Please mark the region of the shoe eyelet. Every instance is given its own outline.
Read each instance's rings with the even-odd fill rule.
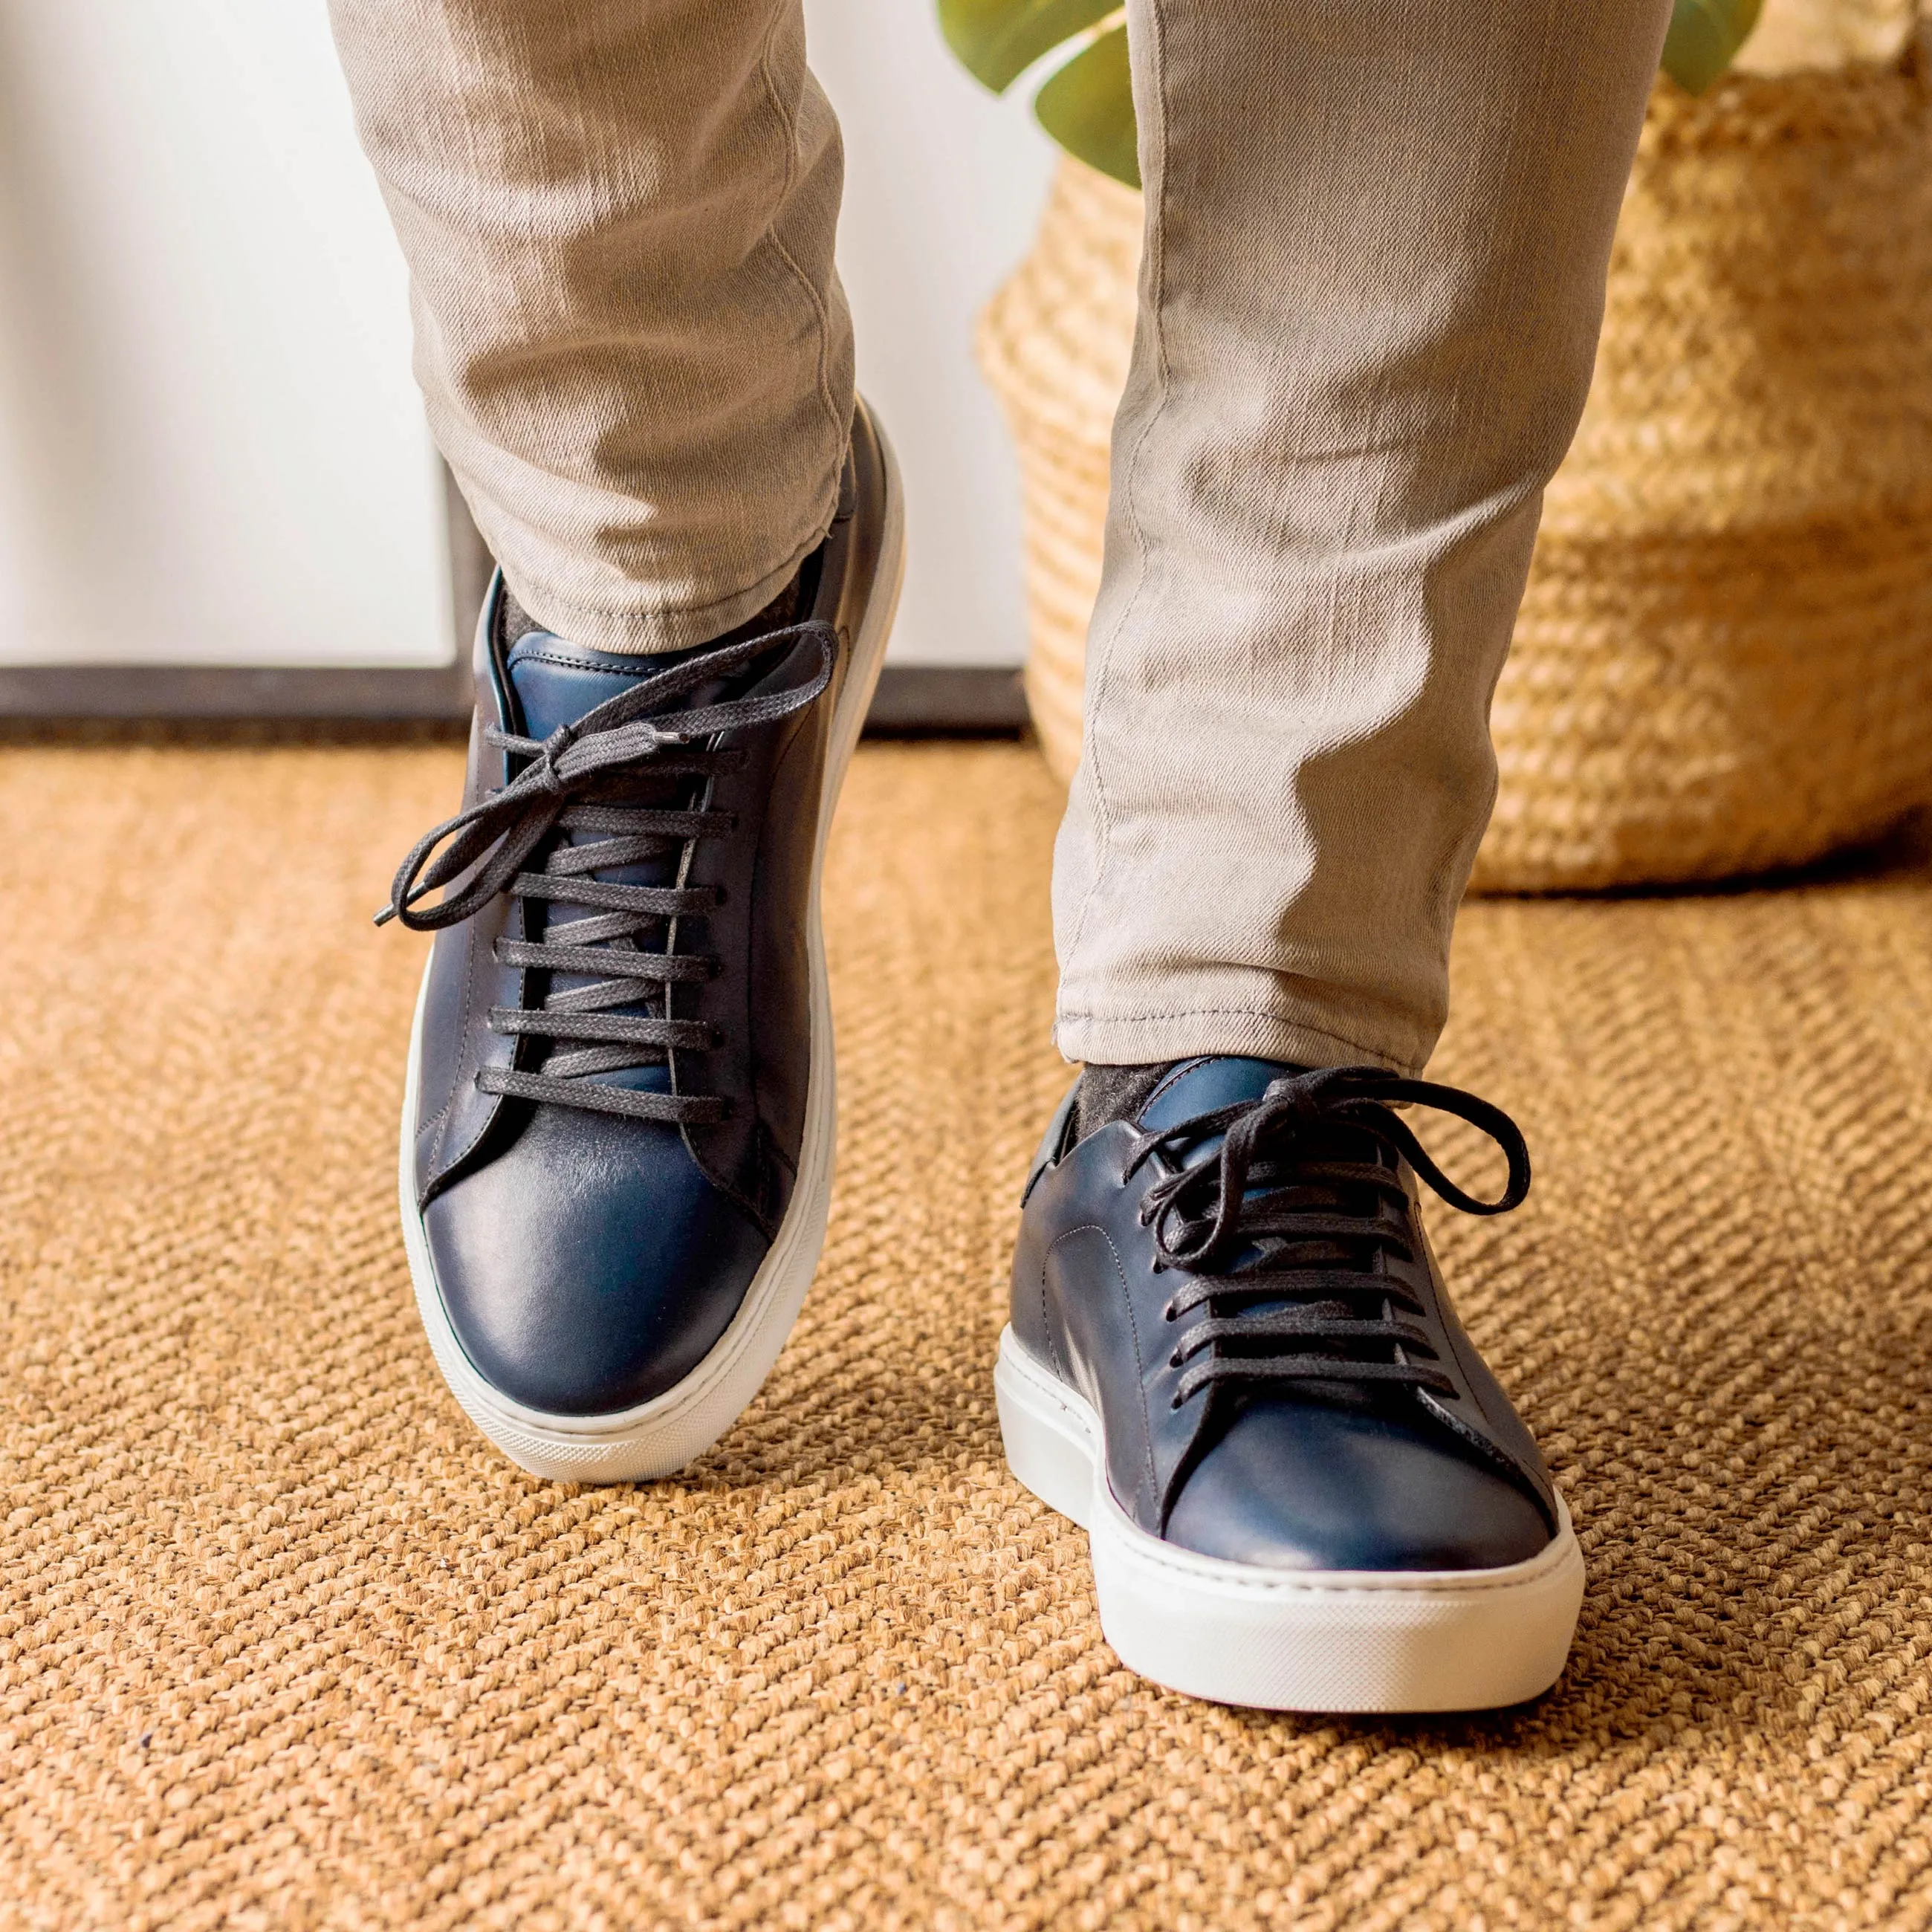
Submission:
[[[1182,1366],[1182,1358],[1178,1352],[1170,1356],[1168,1365],[1170,1370],[1179,1370]]]
[[[1171,1301],[1164,1309],[1162,1318],[1166,1322],[1172,1323],[1178,1318],[1177,1313],[1173,1304]]]

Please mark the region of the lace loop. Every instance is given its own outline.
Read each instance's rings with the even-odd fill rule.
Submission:
[[[1520,1130],[1503,1110],[1463,1090],[1366,1066],[1318,1069],[1277,1077],[1257,1100],[1232,1104],[1137,1136],[1127,1158],[1128,1176],[1157,1154],[1182,1154],[1218,1136],[1218,1144],[1191,1163],[1180,1159],[1147,1190],[1141,1218],[1154,1229],[1154,1264],[1193,1276],[1169,1300],[1168,1320],[1197,1317],[1175,1340],[1174,1366],[1189,1366],[1174,1395],[1176,1408],[1214,1385],[1300,1381],[1399,1384],[1454,1396],[1456,1385],[1435,1360],[1417,1293],[1390,1268],[1414,1263],[1412,1205],[1397,1164],[1404,1161],[1445,1203],[1473,1215],[1500,1214],[1521,1204],[1532,1183],[1528,1153]],[[1494,1200],[1473,1196],[1449,1179],[1394,1108],[1406,1102],[1458,1117],[1491,1138],[1505,1156],[1508,1178]]]
[[[484,1093],[686,1126],[714,1124],[730,1116],[728,1100],[686,1090],[664,1092],[588,1077],[666,1064],[674,1052],[716,1052],[723,1042],[711,1023],[673,1014],[672,989],[715,979],[724,968],[718,958],[676,948],[679,920],[703,920],[724,903],[721,885],[689,884],[689,849],[699,840],[731,836],[738,817],[711,806],[716,777],[742,768],[746,752],[717,738],[773,723],[807,708],[830,687],[838,644],[834,626],[814,620],[687,656],[536,740],[490,725],[482,734],[486,744],[522,764],[506,784],[428,832],[406,856],[377,920],[428,932],[458,925],[503,894],[551,909],[528,938],[500,934],[491,950],[499,964],[550,976],[540,1000],[525,1008],[492,1008],[488,1027],[520,1042],[515,1064],[479,1070],[476,1083]],[[744,690],[802,642],[816,646],[811,674],[778,690]],[[650,884],[607,876],[642,866]],[[709,701],[676,706],[696,692]]]
[[[375,916],[378,926],[393,919],[412,930],[434,931],[467,920],[509,885],[531,852],[556,828],[567,802],[583,795],[600,776],[646,765],[664,748],[778,721],[812,704],[830,685],[838,637],[831,625],[814,620],[696,656],[631,687],[539,742],[488,727],[483,735],[491,747],[530,760],[511,782],[432,829],[413,847],[395,875],[388,903]],[[809,680],[786,690],[730,699],[676,712],[674,730],[648,714],[706,682],[741,670],[790,639],[809,638],[818,646],[818,664]],[[420,906],[426,896],[459,878],[475,866],[468,884],[431,908]]]

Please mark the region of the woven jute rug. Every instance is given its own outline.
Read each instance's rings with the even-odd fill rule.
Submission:
[[[368,926],[397,856],[453,800],[460,761],[449,748],[62,748],[0,753],[0,1922],[28,1928],[1429,1928],[1918,1926],[1930,1922],[1932,1388],[1932,864],[1910,851],[1778,891],[1634,901],[1472,904],[1458,935],[1455,1022],[1436,1066],[1518,1113],[1540,1162],[1530,1206],[1503,1223],[1435,1222],[1470,1324],[1539,1431],[1576,1509],[1591,1579],[1570,1667],[1538,1706],[1474,1719],[1342,1722],[1240,1713],[1161,1694],[1119,1669],[1096,1627],[1082,1536],[1016,1487],[1000,1460],[989,1378],[1023,1162],[1065,1076],[1046,1040],[1053,980],[1046,902],[1054,788],[1024,747],[885,747],[861,753],[838,826],[829,887],[844,1149],[826,1264],[772,1380],[738,1426],[682,1480],[594,1491],[524,1478],[475,1436],[441,1385],[418,1332],[394,1218],[394,1117],[421,942]]]

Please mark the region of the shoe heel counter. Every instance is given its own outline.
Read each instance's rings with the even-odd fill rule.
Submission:
[[[1043,1232],[1048,1217],[1027,1208],[1040,1183],[1066,1152],[1078,1085],[1077,1076],[1054,1114],[1030,1166],[1022,1198],[1022,1215],[1015,1244],[1010,1301],[1010,1321],[1016,1339],[1039,1360],[1058,1359],[1048,1333],[1045,1294],[1046,1244]]]

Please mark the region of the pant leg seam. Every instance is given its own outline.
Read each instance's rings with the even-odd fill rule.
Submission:
[[[765,230],[764,238],[802,289],[818,322],[817,382],[822,405],[843,460],[844,441],[850,436],[850,424],[840,422],[838,409],[832,393],[830,364],[831,319],[821,293],[778,236],[776,218]],[[799,138],[796,120],[786,105],[772,69],[772,49],[784,22],[782,9],[776,11],[760,54],[760,73],[766,92],[784,132],[784,179],[779,200],[782,206],[796,178]]]
[[[1154,173],[1159,190],[1143,214],[1148,262],[1144,274],[1150,292],[1144,320],[1148,328],[1157,384],[1156,401],[1122,469],[1124,521],[1136,542],[1138,576],[1126,607],[1111,626],[1090,676],[1090,694],[1084,706],[1087,721],[1083,759],[1094,793],[1100,835],[1092,876],[1081,903],[1066,947],[1062,970],[1070,970],[1106,872],[1114,825],[1094,722],[1102,712],[1114,647],[1142,598],[1148,582],[1149,548],[1137,508],[1137,478],[1146,445],[1168,407],[1172,386],[1162,314],[1166,292],[1165,220],[1168,118],[1163,28],[1159,0],[1150,0],[1147,10],[1156,109],[1149,143],[1160,157]]]

